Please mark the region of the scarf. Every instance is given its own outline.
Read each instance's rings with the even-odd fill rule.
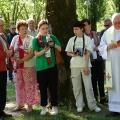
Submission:
[[[19,57],[21,60],[24,56],[24,51],[23,44],[22,40],[20,36],[18,36],[18,45]],[[20,64],[19,67],[20,68],[24,68],[24,62]]]
[[[50,52],[45,52],[48,65],[49,64],[51,64],[50,55],[47,55],[51,52],[49,51]],[[40,34],[39,40],[42,41],[43,41],[43,39],[41,35]]]

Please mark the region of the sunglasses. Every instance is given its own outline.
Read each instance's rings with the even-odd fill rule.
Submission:
[[[105,27],[109,27],[111,25],[104,25]]]
[[[12,28],[12,30],[16,30],[16,28]]]

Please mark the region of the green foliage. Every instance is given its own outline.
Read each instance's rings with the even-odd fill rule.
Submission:
[[[90,0],[91,5],[89,6],[88,7],[88,17],[91,21],[92,26],[92,30],[96,30],[97,28],[96,24],[102,19],[100,18],[103,18],[106,11],[106,0]],[[81,19],[86,18],[87,11],[87,7],[88,6],[84,5],[85,0],[76,0],[77,7],[77,11],[78,19],[83,20]]]
[[[113,0],[114,3],[116,7],[116,12],[120,12],[120,0]]]
[[[45,18],[45,1],[47,0],[40,0],[42,1],[38,0],[0,0],[0,12],[2,15],[3,20],[4,18],[6,28],[8,28],[11,23],[14,24],[16,24],[17,21],[21,19],[27,20],[29,18],[34,18],[35,20],[36,25],[40,20],[41,19]]]
[[[98,1],[94,0],[91,0],[91,4],[89,8],[89,12],[90,10],[89,14],[89,18],[91,21],[92,26],[92,30],[95,30],[96,32],[97,28],[96,23],[100,21],[100,19],[104,16],[106,9],[106,0],[96,0]]]
[[[86,7],[84,4],[85,0],[76,0],[76,9],[77,7],[76,11],[78,16],[79,21],[80,20],[86,17],[86,12],[87,14]]]

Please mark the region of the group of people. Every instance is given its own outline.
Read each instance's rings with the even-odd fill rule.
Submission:
[[[21,20],[17,22],[16,27],[13,25],[9,26],[14,32],[7,35],[7,41],[5,35],[3,34],[4,28],[4,23],[2,19],[0,19],[0,76],[2,77],[0,81],[0,94],[2,97],[0,100],[0,120],[3,120],[2,117],[10,117],[13,115],[5,113],[4,110],[6,102],[6,90],[7,76],[7,72],[8,68],[14,71],[14,80],[16,92],[16,97],[17,107],[13,109],[14,112],[19,110],[24,107],[25,104],[27,104],[27,112],[31,112],[33,108],[33,105],[39,103],[39,101],[42,107],[42,108],[40,115],[45,115],[47,111],[47,90],[49,86],[50,93],[52,110],[51,111],[51,115],[55,115],[58,114],[58,107],[57,109],[58,101],[57,93],[58,85],[58,75],[56,61],[54,51],[56,48],[60,53],[61,49],[61,45],[57,38],[53,35],[52,34],[48,34],[49,30],[49,25],[47,21],[43,20],[41,20],[38,24],[38,31],[34,29],[33,30],[30,28],[34,28],[34,24],[35,24],[33,19],[30,19],[26,22],[25,20]],[[46,46],[45,42],[50,42],[53,41],[54,45],[52,46]],[[40,98],[39,100],[37,83],[38,83],[40,92]],[[18,34],[15,35],[15,30],[17,27]],[[8,38],[12,38],[13,39],[8,39]],[[29,28],[28,30],[28,26],[30,26]]]
[[[82,80],[84,85],[87,99],[87,103],[90,110],[95,110],[96,112],[100,112],[101,110],[100,108],[96,106],[96,101],[98,101],[98,87],[99,89],[100,99],[100,103],[108,103],[108,105],[110,113],[108,116],[115,116],[120,114],[120,86],[119,88],[120,82],[120,73],[119,75],[120,69],[119,64],[120,54],[119,49],[120,51],[120,13],[115,13],[112,17],[112,21],[108,18],[105,19],[104,22],[105,29],[100,32],[100,37],[99,35],[99,40],[96,32],[91,30],[91,24],[89,19],[83,19],[82,21],[78,21],[73,24],[73,31],[75,35],[75,36],[69,39],[66,49],[67,55],[71,57],[70,63],[71,73],[71,77],[73,88],[73,92],[75,97],[77,110],[78,112],[82,112],[85,105],[83,98],[82,87]],[[104,78],[105,76],[108,80],[112,78],[112,88],[108,89],[108,93],[109,99],[106,98],[104,88]]]
[[[0,83],[0,96],[3,96],[0,100],[0,120],[3,120],[2,117],[11,117],[12,115],[4,112],[6,101],[6,94],[7,74],[7,70],[9,70],[9,78],[12,82],[12,69],[14,72],[14,79],[16,91],[16,97],[17,107],[12,110],[17,111],[24,107],[25,104],[27,104],[27,112],[31,112],[34,104],[40,103],[42,107],[40,114],[45,115],[47,111],[47,89],[49,88],[50,93],[52,110],[51,109],[51,114],[54,115],[58,114],[58,98],[57,94],[58,84],[58,73],[55,56],[55,49],[57,49],[60,53],[61,49],[61,45],[58,39],[53,35],[49,33],[49,25],[47,21],[41,20],[38,24],[38,31],[34,27],[34,19],[28,19],[28,21],[22,20],[18,21],[16,25],[10,25],[10,32],[6,37],[3,33],[4,29],[4,21],[0,18],[0,74],[1,78]],[[85,87],[87,102],[89,109],[99,113],[102,109],[96,106],[96,101],[99,101],[102,103],[108,102],[109,108],[112,116],[120,114],[120,96],[119,83],[120,79],[119,72],[120,71],[119,66],[119,45],[108,42],[111,40],[118,41],[120,38],[120,13],[115,13],[112,18],[112,22],[108,18],[104,20],[104,26],[107,28],[100,32],[100,36],[99,39],[96,32],[91,30],[91,24],[89,19],[83,19],[82,21],[78,21],[74,22],[73,27],[73,31],[75,35],[69,39],[68,43],[65,50],[67,52],[67,56],[71,57],[70,63],[72,86],[73,84],[73,91],[75,98],[76,102],[77,112],[82,112],[85,105],[83,98],[82,87],[82,80]],[[110,90],[108,90],[109,98],[109,102],[105,95],[104,86],[104,74],[108,71],[105,71],[105,61],[110,58],[112,70],[113,88]],[[40,92],[40,98],[39,100],[37,83],[38,83]],[[98,89],[99,87],[100,100],[98,100]],[[17,27],[18,34],[15,32]],[[48,45],[49,42],[52,42],[52,44]],[[109,35],[113,37],[111,39]]]

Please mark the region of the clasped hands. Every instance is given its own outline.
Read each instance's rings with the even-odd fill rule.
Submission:
[[[16,62],[16,63],[18,67],[21,63],[25,62],[21,59],[17,59]]]

